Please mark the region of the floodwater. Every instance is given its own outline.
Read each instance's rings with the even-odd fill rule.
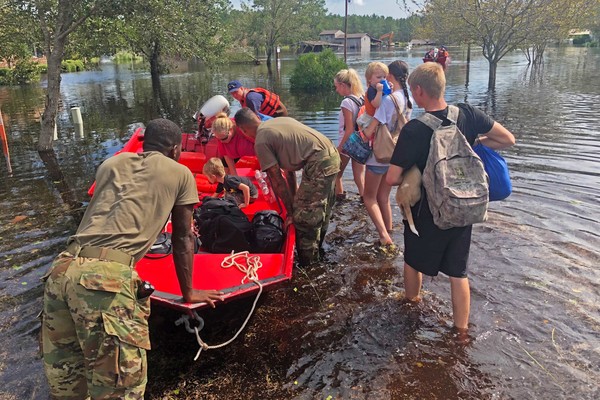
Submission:
[[[600,274],[598,270],[600,250],[600,125],[597,115],[600,98],[600,50],[568,47],[548,49],[544,68],[532,75],[521,52],[510,53],[499,65],[497,91],[487,93],[487,63],[474,51],[468,77],[465,51],[451,48],[453,59],[448,71],[447,101],[467,101],[484,109],[516,135],[517,146],[502,152],[510,167],[515,192],[505,201],[492,203],[489,222],[475,226],[470,265],[472,296],[470,340],[466,343],[453,336],[448,279],[442,276],[424,281],[424,301],[414,307],[402,303],[402,255],[384,254],[372,246],[378,235],[356,197],[336,207],[328,239],[327,263],[311,269],[296,269],[293,280],[266,294],[241,338],[223,349],[203,352],[198,362],[192,360],[198,348],[194,337],[172,323],[179,315],[154,307],[151,321],[153,350],[149,354],[148,399],[264,399],[461,399],[600,398]],[[163,115],[192,130],[191,115],[208,96],[224,94],[227,81],[237,78],[250,85],[273,87],[280,93],[292,115],[335,139],[339,100],[335,94],[294,96],[289,90],[289,77],[296,61],[291,57],[282,59],[280,69],[268,78],[265,66],[227,66],[208,73],[197,66],[180,66],[162,79],[162,92],[154,97],[148,73],[108,64],[99,71],[63,74],[62,107],[58,123],[57,158],[42,162],[35,150],[44,98],[41,86],[0,87],[0,104],[9,136],[14,177],[7,177],[5,163],[0,161],[0,399],[45,399],[49,396],[37,352],[38,314],[41,305],[42,287],[39,280],[74,229],[97,165],[121,146],[138,123]],[[203,313],[208,326],[201,333],[208,344],[222,343],[233,335],[250,309],[251,301],[241,301]],[[425,50],[400,51],[349,56],[349,64],[362,74],[369,60],[405,60],[414,68]],[[67,111],[72,106],[81,106],[84,122],[84,138],[76,136]],[[396,206],[394,239],[402,247],[400,216]],[[346,187],[353,191],[349,170]]]

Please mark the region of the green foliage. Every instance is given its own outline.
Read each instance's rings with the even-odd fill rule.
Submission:
[[[10,85],[11,83],[12,73],[12,69],[8,68],[0,68],[0,85]]]
[[[347,67],[345,63],[337,57],[332,50],[328,49],[320,53],[310,53],[304,54],[299,57],[298,62],[290,78],[291,89],[294,91],[330,91],[334,88],[333,83],[333,78],[338,71]]]
[[[122,51],[118,51],[114,56],[114,62],[117,63],[124,63],[141,62],[143,61],[143,57],[134,54],[130,52]]]
[[[67,60],[62,61],[61,66],[61,70],[64,72],[78,72],[83,71],[86,69],[82,60],[75,60],[69,59]]]
[[[252,0],[252,2],[242,3],[242,12],[239,18],[230,20],[232,30],[238,32],[238,41],[244,45],[250,45],[256,49],[262,46],[266,47],[267,57],[270,61],[275,45],[294,44],[318,34],[316,22],[325,16],[325,0]]]
[[[16,62],[14,68],[0,68],[0,85],[21,85],[39,81],[40,77],[40,68],[35,61],[21,59]]]
[[[573,37],[573,44],[576,45],[584,45],[589,42],[591,42],[591,38],[590,35],[585,34],[583,35],[577,35]]]
[[[12,73],[13,75],[12,79],[15,84],[20,85],[25,84],[36,81],[39,81],[40,77],[39,69],[37,63],[31,60],[19,60],[15,65],[15,67]]]

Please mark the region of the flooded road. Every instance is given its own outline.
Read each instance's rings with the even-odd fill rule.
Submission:
[[[445,277],[424,280],[424,301],[417,305],[402,304],[402,254],[384,254],[372,245],[378,236],[357,196],[336,206],[327,242],[327,262],[313,269],[295,269],[293,281],[263,295],[245,333],[224,349],[203,352],[198,362],[192,361],[198,348],[194,336],[172,323],[180,316],[155,307],[151,318],[153,350],[149,354],[148,399],[513,399],[534,398],[595,399],[600,397],[600,271],[600,125],[596,113],[600,99],[600,49],[551,48],[542,72],[531,76],[521,53],[509,54],[499,66],[497,91],[487,94],[487,63],[479,56],[473,57],[467,81],[465,53],[451,48],[453,59],[448,71],[447,101],[466,101],[487,111],[516,135],[518,145],[502,153],[510,166],[514,192],[506,201],[492,203],[489,221],[474,228],[470,265],[472,295],[470,341],[465,344],[453,336],[449,284]],[[163,115],[192,130],[191,115],[206,97],[224,93],[227,81],[236,78],[249,85],[275,87],[293,116],[333,138],[337,137],[337,112],[341,98],[335,96],[293,96],[289,91],[289,76],[296,61],[284,58],[279,73],[268,79],[265,66],[227,66],[216,72],[181,70],[163,78],[160,102],[154,100],[148,74],[109,64],[99,71],[63,75],[63,106],[58,123],[57,160],[41,160],[35,150],[44,95],[38,84],[22,88],[0,87],[0,104],[9,136],[14,177],[7,177],[4,162],[0,162],[0,336],[0,399],[48,399],[47,389],[37,352],[38,314],[41,305],[42,287],[39,280],[74,231],[97,165],[120,147],[138,123]],[[251,298],[203,313],[207,324],[201,335],[210,345],[227,341],[240,326],[251,306]],[[420,63],[421,50],[374,53],[367,59],[352,55],[348,63],[362,75],[370,59],[386,62],[403,58],[412,68]],[[69,106],[81,106],[85,127],[84,139],[76,136],[69,120]],[[403,244],[399,210],[394,206],[396,244]],[[351,189],[351,174],[347,171],[347,187]]]

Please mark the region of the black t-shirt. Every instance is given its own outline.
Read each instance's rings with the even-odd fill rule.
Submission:
[[[423,172],[427,161],[433,130],[417,119],[411,119],[403,128],[399,136],[398,141],[391,159],[390,163],[406,170],[417,164],[418,168]],[[468,104],[461,103],[456,105],[459,109],[457,125],[460,130],[465,136],[468,142],[472,145],[478,135],[487,133],[493,128],[494,120],[482,111]],[[448,108],[430,113],[443,121],[442,125],[446,126],[451,123],[446,119]]]
[[[231,175],[225,175],[223,183],[219,183],[216,190],[216,193],[220,193],[224,191],[228,193],[233,193],[240,192],[239,188],[240,182],[250,187],[250,197],[255,198],[259,195],[256,187],[251,181],[248,177],[237,176]]]

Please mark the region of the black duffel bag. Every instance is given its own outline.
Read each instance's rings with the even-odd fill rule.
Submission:
[[[251,240],[252,250],[253,253],[280,253],[281,251],[284,240],[284,222],[281,216],[276,211],[270,210],[264,210],[256,213],[253,218],[252,223],[252,236]]]

